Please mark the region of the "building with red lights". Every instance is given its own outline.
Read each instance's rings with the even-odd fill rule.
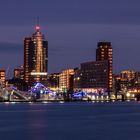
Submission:
[[[112,91],[113,83],[113,50],[110,42],[100,42],[97,44],[96,55],[96,61],[108,61],[108,82],[107,86],[108,88],[108,92]]]
[[[34,83],[38,82],[45,83],[47,79],[48,65],[48,41],[46,40],[45,39],[43,34],[41,33],[40,28],[39,26],[36,26],[36,30],[32,37],[26,37],[24,41],[24,81],[30,86]]]

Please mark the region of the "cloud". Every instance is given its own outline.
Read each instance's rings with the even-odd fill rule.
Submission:
[[[138,0],[133,1],[123,0],[116,0],[118,1],[112,0],[58,0],[41,0],[41,2],[37,0],[27,0],[21,1],[17,0],[7,1],[8,0],[1,2],[0,11],[1,22],[0,24],[3,25],[31,25],[36,22],[37,15],[38,16],[40,16],[41,21],[45,23],[52,23],[56,24],[61,23],[92,23],[103,23],[101,24],[108,23],[119,23],[140,24],[140,17],[139,19],[140,7],[139,9],[140,1]]]
[[[0,42],[0,53],[22,53],[23,51],[23,46],[20,44],[12,43],[4,42]]]

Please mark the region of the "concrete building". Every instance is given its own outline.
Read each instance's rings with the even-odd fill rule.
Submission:
[[[73,89],[73,83],[74,69],[66,69],[68,70],[64,70],[60,73],[59,82],[59,87],[63,93],[64,92],[71,91],[72,93]]]
[[[76,90],[80,90],[88,92],[94,92],[92,93],[99,92],[97,93],[102,92],[107,92],[108,88],[108,80],[109,82],[108,77],[109,79],[108,74],[108,65],[109,65],[108,61],[93,61],[89,62],[81,63],[81,65],[80,69],[75,72],[74,79],[74,89]]]

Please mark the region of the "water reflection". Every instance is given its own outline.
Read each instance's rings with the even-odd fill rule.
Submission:
[[[140,107],[139,103],[135,102],[102,102],[104,103],[98,102],[90,103],[62,103],[64,104],[56,103],[47,104],[41,103],[36,103],[28,104],[30,103],[18,104],[4,104],[0,104],[0,138],[3,140],[16,140],[17,138],[21,140],[86,140],[95,139],[101,140],[105,139],[110,140],[125,140],[123,139],[132,140],[139,140],[140,135],[139,131],[140,125]]]

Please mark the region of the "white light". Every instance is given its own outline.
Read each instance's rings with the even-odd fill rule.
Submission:
[[[93,94],[92,99],[93,100],[95,100],[95,96]]]
[[[130,93],[129,92],[125,95],[128,97],[130,97]]]
[[[102,101],[104,97],[102,95],[101,97]]]
[[[43,90],[40,90],[40,93],[43,94]]]
[[[9,104],[9,102],[4,102],[5,104]]]
[[[45,72],[31,72],[31,75],[45,75],[46,77],[47,73]]]
[[[61,101],[59,103],[63,104],[65,102]]]
[[[49,102],[45,101],[42,103],[46,104]]]
[[[99,98],[97,95],[96,97],[97,101]]]
[[[133,95],[132,93],[132,97],[135,97],[134,93]]]
[[[11,102],[11,104],[15,104],[17,102]]]

